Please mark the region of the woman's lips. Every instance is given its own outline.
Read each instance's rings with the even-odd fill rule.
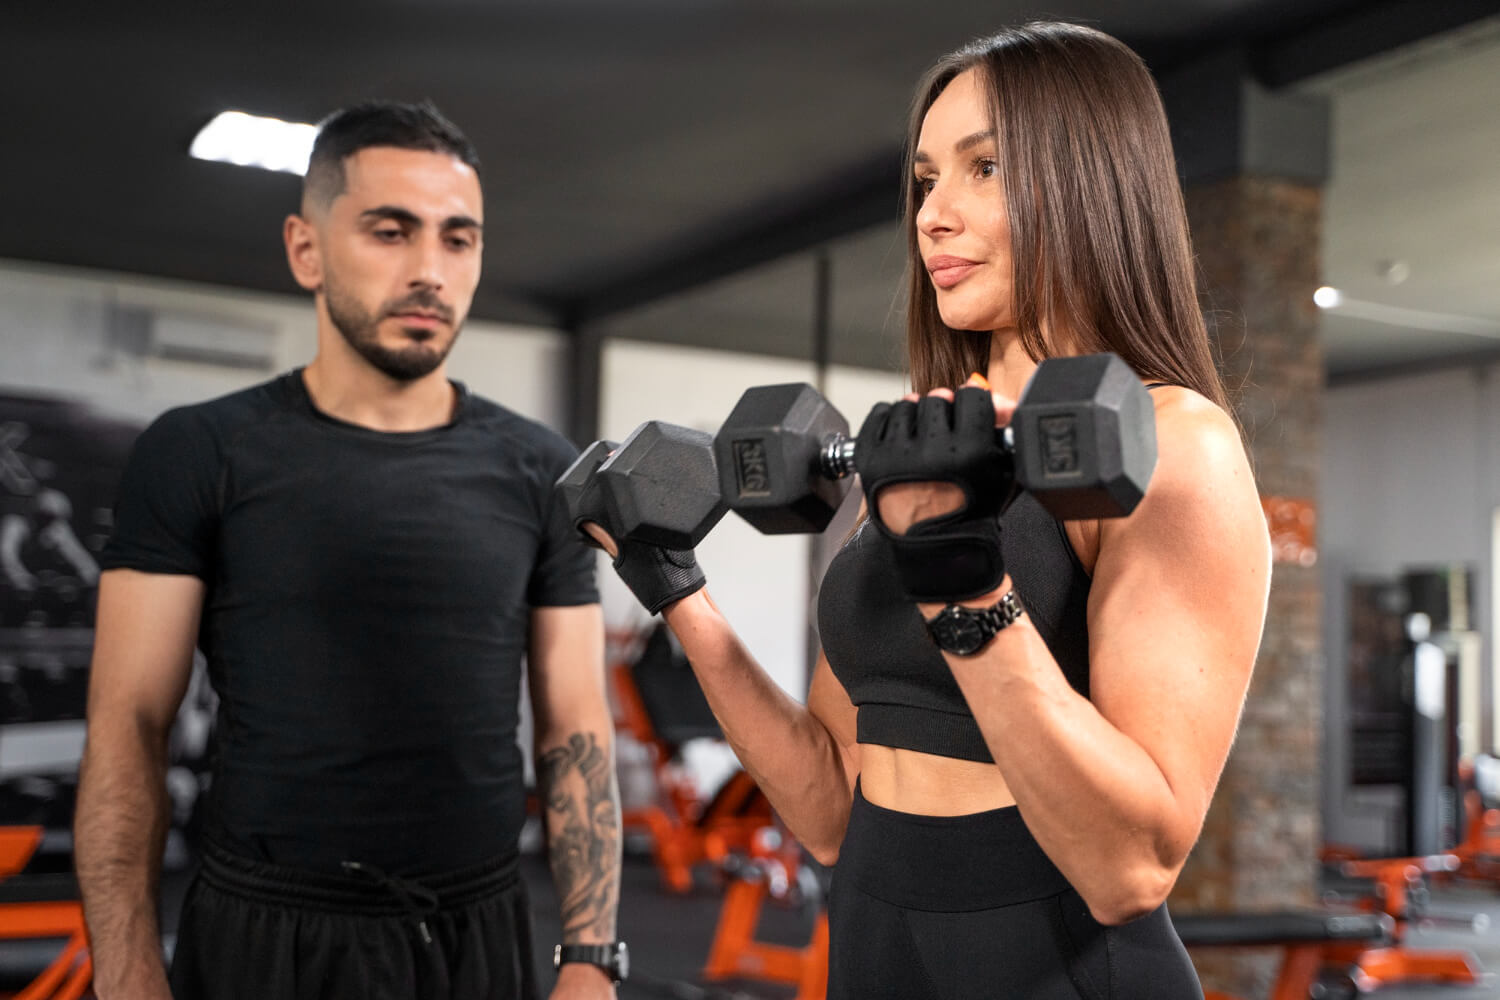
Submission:
[[[933,282],[938,288],[947,289],[953,287],[979,267],[979,263],[961,258],[944,256],[933,258],[926,263]]]

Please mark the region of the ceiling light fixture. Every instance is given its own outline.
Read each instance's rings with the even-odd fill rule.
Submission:
[[[224,111],[215,116],[193,139],[189,152],[195,158],[299,174],[305,173],[317,131],[316,125],[250,115],[240,111]]]
[[[1315,303],[1319,308],[1330,309],[1338,307],[1343,302],[1343,296],[1339,290],[1330,286],[1322,286],[1315,291],[1313,297]]]

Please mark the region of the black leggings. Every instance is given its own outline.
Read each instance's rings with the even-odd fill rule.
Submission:
[[[857,788],[849,824],[834,873],[829,901],[830,957],[828,1000],[1134,1000],[1202,1000],[1202,987],[1164,907],[1123,926],[1102,926],[1033,839],[1015,807],[956,817],[931,817],[896,812],[867,802]]]
[[[527,898],[515,854],[469,869],[414,881],[364,867],[339,875],[306,872],[243,859],[206,844],[203,863],[184,904],[169,980],[175,1000],[532,1000],[537,996]]]

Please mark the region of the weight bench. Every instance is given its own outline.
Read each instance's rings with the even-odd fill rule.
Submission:
[[[1471,917],[1452,916],[1431,911],[1427,879],[1445,876],[1457,870],[1462,862],[1457,855],[1446,853],[1419,857],[1346,860],[1338,868],[1347,877],[1371,881],[1371,891],[1356,898],[1356,907],[1363,912],[1388,916],[1394,920],[1391,942],[1385,947],[1373,949],[1351,945],[1329,948],[1328,959],[1348,965],[1350,977],[1362,992],[1398,982],[1434,982],[1481,986],[1487,979],[1474,954],[1466,949],[1416,949],[1405,945],[1406,931],[1413,921],[1423,925],[1445,924],[1477,931],[1482,927]]]
[[[77,882],[71,874],[21,874],[42,840],[42,828],[34,827],[0,827],[0,906],[0,942],[62,939],[61,951],[11,1000],[78,1000],[92,984],[92,965]]]
[[[1173,921],[1179,935],[1186,947],[1282,947],[1285,953],[1281,970],[1267,1000],[1306,1000],[1323,967],[1335,961],[1343,949],[1368,949],[1372,944],[1385,945],[1393,940],[1395,921],[1390,915],[1373,913],[1336,914],[1313,911],[1286,911],[1262,913],[1210,913],[1174,916]],[[1228,994],[1209,990],[1205,1000],[1236,1000]]]

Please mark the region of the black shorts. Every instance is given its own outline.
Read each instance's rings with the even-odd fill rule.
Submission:
[[[828,1000],[1202,1000],[1202,987],[1164,907],[1123,926],[1101,926],[1033,838],[1015,807],[956,817],[931,817],[896,812],[868,803],[857,788],[849,825],[833,875],[829,901],[830,953]]]
[[[206,844],[203,863],[184,901],[169,978],[175,1000],[355,1000],[535,1000],[537,993],[528,902],[515,853],[482,865],[413,881],[363,867],[338,875],[309,872],[251,861]]]

